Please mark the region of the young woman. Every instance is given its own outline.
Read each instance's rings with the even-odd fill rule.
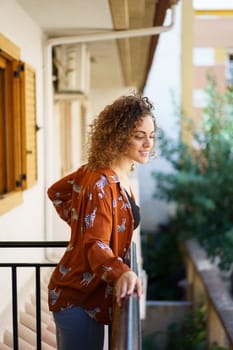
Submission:
[[[156,127],[156,122],[152,112],[153,107],[148,98],[138,95],[122,96],[105,108],[94,121],[91,127],[88,154],[88,162],[73,173],[61,179],[48,189],[48,195],[61,218],[69,224],[71,229],[71,237],[65,253],[53,272],[49,285],[49,308],[53,313],[56,325],[58,350],[103,350],[104,334],[104,324],[111,324],[112,318],[112,305],[114,295],[119,305],[122,298],[136,291],[139,298],[141,294],[141,285],[138,277],[127,264],[126,257],[131,242],[133,231],[138,225],[140,220],[140,213],[130,186],[129,175],[135,163],[146,163],[154,151]]]

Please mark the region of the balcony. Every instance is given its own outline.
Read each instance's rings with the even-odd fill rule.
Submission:
[[[52,316],[48,309],[47,302],[47,285],[51,269],[55,266],[54,262],[45,261],[38,263],[14,263],[0,263],[0,272],[4,269],[10,270],[10,274],[12,290],[12,323],[10,329],[5,328],[3,338],[0,344],[0,350],[7,350],[11,349],[18,350],[49,350],[56,349],[55,328]],[[194,308],[201,304],[205,303],[207,312],[207,343],[208,349],[215,344],[229,350],[233,350],[233,302],[232,298],[226,289],[219,275],[219,271],[214,266],[210,264],[203,252],[196,242],[192,241],[188,241],[182,248],[185,261],[187,282],[187,301],[191,302]],[[141,325],[139,307],[139,302],[135,294],[124,299],[121,308],[117,306],[114,311],[113,324],[105,343],[105,349],[118,350],[122,349],[127,350],[141,350]],[[23,308],[19,305],[18,286],[18,282],[20,278],[20,270],[31,269],[34,273],[35,289],[30,292],[27,291],[27,299],[24,303]],[[0,242],[0,249],[20,249],[25,248],[30,249],[34,248],[38,249],[59,248],[66,247],[67,242]],[[135,245],[132,245],[131,254],[131,267],[137,272],[137,266],[135,256]],[[156,306],[154,312],[153,319],[156,319]],[[155,327],[159,320],[155,320],[154,327]]]
[[[44,262],[12,262],[0,263],[0,272],[4,269],[10,270],[10,274],[12,295],[12,319],[11,328],[4,330],[3,338],[0,344],[0,350],[7,350],[11,349],[18,350],[49,350],[56,349],[55,325],[51,314],[48,309],[47,302],[47,285],[51,270],[57,263],[46,261]],[[139,310],[139,301],[135,294],[123,300],[121,308],[116,305],[113,317],[113,324],[109,333],[105,340],[105,349],[117,350],[121,349],[128,350],[141,350],[141,330]],[[20,277],[20,272],[27,270],[33,271],[34,279],[34,290],[31,291],[30,296],[27,289],[27,299],[24,303],[23,308],[19,306],[18,285],[18,281]],[[41,248],[45,249],[66,247],[67,242],[0,242],[0,248],[3,249]],[[133,243],[131,249],[131,268],[137,273],[136,253],[135,244]]]

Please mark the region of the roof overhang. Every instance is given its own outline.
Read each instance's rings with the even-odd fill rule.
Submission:
[[[50,45],[64,45],[69,43],[73,44],[83,42],[88,43],[92,63],[91,68],[91,85],[93,88],[100,87],[112,87],[120,85],[134,87],[142,92],[145,85],[156,50],[158,43],[159,37],[163,30],[164,22],[168,9],[178,1],[176,0],[134,0],[99,0],[94,2],[91,0],[61,0],[58,2],[55,0],[41,0],[39,4],[37,2],[29,0],[17,0],[40,26],[46,35]],[[153,30],[158,27],[162,27],[158,32]]]

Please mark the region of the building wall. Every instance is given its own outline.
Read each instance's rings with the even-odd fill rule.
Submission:
[[[21,205],[16,207],[0,217],[0,240],[4,241],[17,240],[44,240],[44,186],[43,181],[44,173],[43,160],[44,154],[43,135],[43,84],[42,86],[43,78],[42,48],[43,36],[40,29],[25,12],[15,0],[0,1],[0,32],[21,49],[21,59],[35,68],[36,72],[37,96],[37,124],[42,127],[38,134],[38,181],[35,186],[23,192],[23,201]],[[29,250],[20,250],[19,254],[16,250],[4,249],[0,249],[0,262],[6,262],[15,259],[15,261],[22,261],[27,256],[29,260],[37,258],[40,259],[42,255],[42,251],[32,251],[30,255]],[[5,270],[1,269],[0,274],[1,284],[5,288],[1,288],[0,295],[2,302],[0,306],[0,313],[8,304],[10,292],[9,273]],[[26,272],[21,274],[21,284],[19,281],[19,287],[26,282],[29,276]],[[7,319],[1,317],[5,324]],[[0,325],[0,332],[3,328]]]
[[[176,138],[180,131],[183,140],[189,142],[190,136],[185,133],[185,123],[181,122],[181,131],[177,127],[177,121],[176,108],[180,107],[185,116],[192,117],[198,126],[201,119],[201,111],[205,101],[204,89],[207,82],[207,73],[213,73],[219,90],[221,93],[227,88],[227,67],[229,54],[233,53],[233,13],[231,9],[213,11],[208,9],[200,11],[193,7],[193,0],[188,0],[178,3],[176,14],[175,26],[172,31],[160,35],[159,43],[154,62],[144,92],[154,103],[158,126],[164,130],[166,134]],[[139,166],[141,210],[142,214],[142,231],[155,231],[160,223],[166,223],[174,211],[174,206],[154,199],[153,194],[156,190],[156,184],[151,175],[152,171],[171,171],[170,166],[163,158],[159,157],[145,166]]]
[[[179,129],[177,125],[177,117],[176,112],[177,108],[180,104],[180,95],[181,83],[180,79],[181,59],[181,5],[180,1],[176,7],[175,25],[170,32],[160,34],[158,47],[156,51],[156,56],[153,63],[146,86],[144,90],[144,94],[149,97],[154,104],[154,113],[156,117],[158,126],[167,134],[173,138],[177,138],[179,134]],[[138,167],[140,192],[142,223],[142,231],[154,232],[160,223],[166,223],[174,210],[174,206],[155,199],[153,197],[153,193],[156,192],[156,184],[151,175],[152,171],[170,171],[170,165],[158,155],[157,159],[151,160],[148,164]],[[165,24],[169,22],[170,18],[168,13]]]
[[[23,204],[13,209],[0,217],[0,230],[1,240],[23,240],[42,239],[44,235],[43,220],[44,216],[43,201],[43,99],[42,93],[43,89],[42,82],[43,77],[42,48],[42,33],[40,29],[23,10],[16,1],[10,0],[6,2],[1,2],[0,9],[0,32],[9,39],[21,49],[21,58],[35,68],[36,72],[37,96],[37,124],[42,127],[38,134],[38,181],[37,185],[30,189],[23,192]]]
[[[207,77],[209,74],[214,77],[219,92],[221,93],[225,91],[228,85],[227,78],[227,68],[229,60],[229,54],[232,53],[233,45],[233,14],[231,10],[220,11],[216,10],[214,11],[200,11],[196,10],[194,17],[193,46],[193,89],[192,93],[193,115],[195,121],[198,126],[202,118],[201,111],[206,102],[204,89],[206,88],[207,82]]]

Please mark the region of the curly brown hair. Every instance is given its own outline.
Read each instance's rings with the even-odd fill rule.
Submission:
[[[121,96],[110,105],[107,105],[94,120],[90,126],[88,156],[88,164],[91,169],[111,167],[112,162],[120,156],[118,155],[123,153],[127,147],[129,138],[139,119],[147,115],[150,115],[154,121],[155,131],[157,127],[155,118],[152,112],[153,106],[149,99],[138,94],[126,96]]]

